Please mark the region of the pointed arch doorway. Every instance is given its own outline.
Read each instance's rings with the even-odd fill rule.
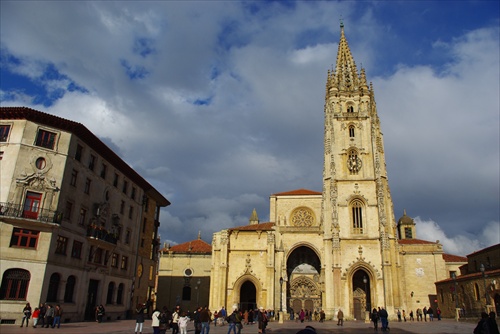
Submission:
[[[256,288],[254,284],[250,281],[246,281],[241,285],[240,292],[240,310],[244,312],[246,310],[253,310],[257,308],[256,301]]]
[[[366,311],[369,311],[371,307],[371,284],[370,277],[369,273],[362,269],[358,269],[354,274],[352,278],[352,313],[355,319],[365,319],[366,315]]]

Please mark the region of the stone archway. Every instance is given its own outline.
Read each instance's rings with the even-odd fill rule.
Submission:
[[[287,287],[286,291],[287,301],[287,312],[291,312],[292,308],[294,313],[298,313],[302,309],[311,311],[311,313],[321,310],[322,306],[321,268],[320,259],[316,252],[311,248],[307,246],[301,246],[294,249],[287,258]]]

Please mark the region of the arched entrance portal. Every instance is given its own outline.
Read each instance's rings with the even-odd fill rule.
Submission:
[[[240,311],[241,309],[244,313],[245,310],[255,309],[257,308],[256,301],[256,289],[254,284],[250,281],[245,281],[242,285],[240,289]]]
[[[353,298],[352,303],[353,306],[352,313],[355,319],[364,319],[366,314],[365,312],[370,310],[371,308],[370,278],[369,274],[364,270],[360,269],[355,272],[352,278],[352,286],[353,290],[352,297]]]
[[[320,311],[322,307],[321,302],[322,293],[320,281],[322,283],[321,272],[321,266],[319,257],[312,249],[306,246],[301,246],[292,251],[287,260],[287,275],[288,279],[286,285],[287,289],[286,293],[287,299],[287,312],[292,312],[297,313],[302,309],[312,312],[316,311]]]

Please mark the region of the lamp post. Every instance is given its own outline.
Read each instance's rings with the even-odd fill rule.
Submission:
[[[485,268],[484,264],[481,263],[480,268],[480,270],[482,273],[483,280],[485,293],[486,297],[486,305],[490,305],[489,295],[487,291],[486,281]]]
[[[368,302],[367,287],[367,283],[368,281],[366,276],[363,277],[364,289],[366,301],[365,310],[366,311],[370,310],[368,308]]]
[[[457,291],[457,284],[456,275],[453,271],[452,276],[454,283],[454,291],[455,307],[458,308],[458,300],[457,296],[458,298]]]
[[[283,281],[283,277],[280,277],[279,281],[280,283],[280,312],[284,311],[282,309],[282,295],[283,289],[282,291]]]
[[[199,288],[201,283],[201,279],[198,279],[196,284],[198,285],[196,286],[195,287],[195,288],[197,292],[197,305],[195,306],[199,307]]]

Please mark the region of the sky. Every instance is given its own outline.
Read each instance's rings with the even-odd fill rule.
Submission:
[[[160,241],[172,245],[196,239],[200,231],[202,239],[210,244],[213,233],[229,227],[246,225],[254,207],[261,222],[269,221],[269,195],[299,188],[322,191],[324,97],[327,73],[335,64],[342,20],[348,42],[358,69],[365,68],[368,81],[372,81],[383,133],[389,181],[396,222],[405,212],[417,223],[417,239],[442,242],[445,252],[463,256],[500,242],[500,134],[500,34],[499,1],[120,1],[0,1],[0,106],[25,106],[82,123],[108,145],[173,204],[161,211]]]

